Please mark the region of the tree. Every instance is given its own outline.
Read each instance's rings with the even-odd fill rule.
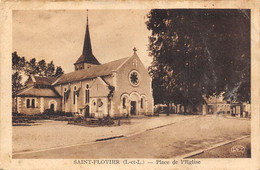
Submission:
[[[217,79],[216,88],[217,86],[215,93],[218,94],[224,92],[225,99],[229,100],[232,99],[241,102],[247,101],[250,102],[250,10],[228,10],[222,11],[214,10],[206,11],[207,17],[203,17],[203,19],[207,19],[209,24],[203,24],[203,30],[208,34],[207,39],[208,49],[212,57],[214,64],[214,68]]]
[[[166,91],[166,103],[173,102],[183,104],[186,108],[189,104],[195,108],[203,100],[201,92],[202,92],[204,86],[208,86],[209,81],[203,82],[202,79],[207,79],[211,80],[212,77],[209,68],[205,66],[210,64],[206,56],[207,56],[202,39],[198,33],[199,31],[194,23],[190,21],[190,16],[188,19],[189,14],[179,11],[175,14],[173,10],[152,10],[148,16],[149,20],[147,23],[148,30],[152,30],[152,34],[149,38],[150,42],[149,46],[150,54],[154,59],[155,64],[150,67],[150,72],[154,79],[160,79],[161,85]]]
[[[53,61],[52,61],[46,65],[46,63],[44,59],[37,62],[35,58],[33,58],[29,61],[26,61],[25,57],[20,57],[17,53],[16,51],[12,53],[12,71],[13,69],[12,77],[12,91],[14,95],[18,90],[19,90],[26,86],[30,75],[34,75],[50,77],[57,77],[63,74],[64,74],[64,72],[61,67],[62,66],[57,66],[56,69],[54,64]],[[22,82],[22,81],[24,77],[22,76],[27,76],[27,80],[24,82]]]
[[[22,57],[18,56],[17,52],[13,52],[12,55],[12,71],[13,69],[12,74],[12,95],[13,95],[19,90],[23,87],[22,82],[22,75],[21,75],[24,70],[25,64],[26,62],[24,57]]]
[[[44,76],[45,75],[45,71],[47,67],[46,64],[45,60],[40,60],[38,63],[39,72],[39,76]]]
[[[64,74],[64,72],[60,66],[57,66],[56,68],[55,75],[53,76],[57,77],[62,76],[60,75]]]
[[[20,88],[21,90],[23,86],[21,82],[22,78],[22,76],[18,73],[20,72],[16,72],[12,74],[12,95],[16,94],[18,90],[19,92]]]
[[[12,70],[15,72],[21,72],[25,69],[24,68],[26,62],[24,57],[22,57],[18,56],[17,52],[16,51],[12,53]]]
[[[202,95],[218,95],[224,91],[226,95],[233,89],[238,86],[243,70],[245,73],[244,87],[248,90],[248,77],[248,63],[250,63],[250,56],[247,49],[250,49],[246,43],[250,44],[250,35],[238,32],[235,28],[241,28],[245,32],[250,26],[247,21],[244,27],[237,24],[246,18],[237,10],[228,10],[224,11],[214,10],[163,10],[157,9],[151,10],[148,15],[147,28],[152,31],[149,41],[149,48],[150,54],[153,58],[153,62],[149,69],[149,71],[157,85],[153,85],[155,91],[161,90],[162,87],[165,92],[164,101],[167,103],[172,102],[182,104],[186,107],[189,106],[196,110],[196,106],[204,102]],[[239,56],[243,56],[247,62],[241,60]],[[159,96],[154,93],[155,102]],[[236,43],[242,41],[241,43]]]
[[[32,58],[29,62],[27,61],[25,65],[25,73],[27,76],[34,75],[38,74],[39,73],[39,69],[35,58]]]
[[[51,61],[51,62],[47,64],[47,67],[45,71],[45,76],[50,77],[54,77],[55,73],[55,64],[54,66],[53,61]]]

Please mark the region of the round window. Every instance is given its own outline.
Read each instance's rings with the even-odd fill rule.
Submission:
[[[140,81],[140,76],[138,72],[134,70],[135,71],[131,71],[129,75],[129,80],[132,85],[135,86],[139,85]]]

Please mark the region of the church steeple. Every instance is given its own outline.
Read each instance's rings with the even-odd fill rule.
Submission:
[[[100,65],[99,61],[96,59],[92,52],[92,48],[91,43],[89,31],[88,18],[88,14],[87,17],[86,29],[84,42],[82,55],[79,58],[74,64],[75,66],[75,70],[79,70],[81,69],[88,68],[92,65]]]
[[[92,49],[91,44],[89,31],[88,20],[88,13],[87,16],[87,20],[86,29],[84,42],[83,51],[82,55],[86,56],[89,55],[93,55],[92,53]]]

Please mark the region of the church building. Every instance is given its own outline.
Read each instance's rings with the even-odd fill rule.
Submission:
[[[51,109],[54,111],[71,112],[76,114],[80,114],[86,117],[104,117],[108,115],[112,117],[116,116],[137,115],[148,115],[153,114],[153,100],[151,82],[151,78],[148,73],[148,71],[144,66],[137,54],[135,47],[132,56],[123,58],[103,64],[100,63],[94,55],[92,51],[88,21],[86,27],[85,37],[82,54],[74,64],[74,71],[66,74],[64,74],[57,78],[47,77],[31,76],[29,80],[26,88],[18,92],[13,101],[13,110],[19,113],[32,114],[42,113],[47,109]]]

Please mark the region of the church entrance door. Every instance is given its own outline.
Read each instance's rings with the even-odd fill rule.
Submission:
[[[131,101],[131,107],[130,114],[132,115],[136,115],[136,101]]]
[[[89,108],[88,104],[85,108],[85,116],[86,118],[89,117]]]

